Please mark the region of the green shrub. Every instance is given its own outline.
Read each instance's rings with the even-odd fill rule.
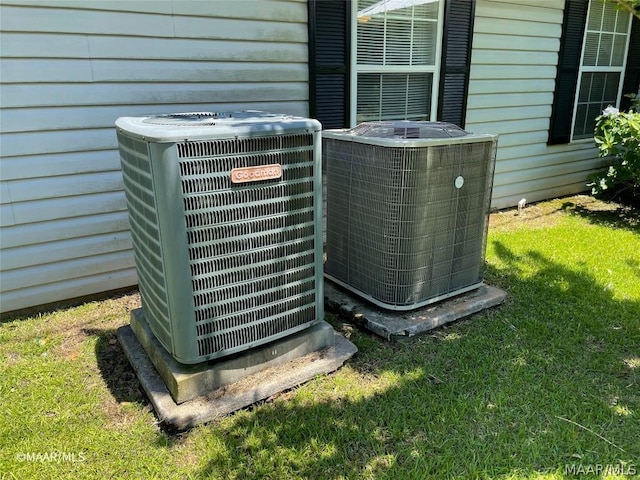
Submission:
[[[633,107],[627,112],[621,112],[613,107],[607,107],[597,119],[595,130],[595,141],[599,149],[599,157],[613,157],[613,163],[607,170],[591,175],[589,185],[593,195],[601,197],[630,199],[634,203],[640,201],[640,114],[639,109],[640,97],[631,94],[633,101]]]

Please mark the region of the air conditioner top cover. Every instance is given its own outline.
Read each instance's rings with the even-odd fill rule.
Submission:
[[[137,136],[147,141],[160,142],[178,142],[186,140],[201,140],[239,136],[273,135],[299,129],[314,132],[321,130],[321,125],[317,120],[288,115],[249,110],[233,112],[197,112],[179,113],[141,117],[122,117],[116,120],[116,126],[132,135]]]
[[[409,147],[419,147],[488,141],[496,139],[498,135],[470,133],[452,123],[440,122],[398,120],[400,121],[386,121],[364,122],[351,129],[336,129],[323,131],[323,137],[369,144],[394,147],[404,146]]]

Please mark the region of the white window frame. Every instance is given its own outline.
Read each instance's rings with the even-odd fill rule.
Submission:
[[[589,18],[591,14],[592,3],[597,2],[602,4],[602,9],[607,5],[601,0],[589,0],[582,43],[582,49],[580,59],[580,65],[578,73],[578,79],[576,87],[571,127],[570,143],[593,143],[593,137],[577,139],[574,139],[576,121],[579,99],[579,95],[582,83],[583,73],[599,72],[604,73],[620,73],[620,76],[616,101],[616,108],[620,105],[624,80],[631,34],[632,21],[633,21],[632,15],[628,12],[628,24],[626,34],[627,38],[623,56],[623,61],[621,66],[583,66],[588,33],[602,33],[602,23],[599,30],[589,30]],[[622,11],[619,13],[627,13]]]
[[[438,11],[436,37],[435,61],[433,66],[427,65],[406,66],[400,65],[358,65],[357,58],[357,24],[358,0],[352,0],[351,5],[351,42],[350,69],[351,73],[350,77],[350,90],[349,123],[350,127],[356,126],[357,114],[357,81],[359,73],[433,73],[430,113],[429,118],[432,121],[436,119],[438,104],[438,98],[440,79],[441,62],[445,0],[438,0]]]

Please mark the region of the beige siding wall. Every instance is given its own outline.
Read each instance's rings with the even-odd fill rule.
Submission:
[[[242,109],[247,108],[308,115],[307,8],[305,1],[226,0],[206,1],[47,1],[3,0],[0,10],[1,79],[0,198],[0,311],[4,312],[136,284],[136,280],[114,126],[116,117],[182,111]]]
[[[588,174],[603,165],[592,142],[550,146],[546,144],[552,105],[563,15],[564,0],[515,0],[509,1],[477,0],[466,128],[474,132],[496,133],[500,135],[492,206],[499,208],[513,206],[523,197],[529,202],[584,191]]]

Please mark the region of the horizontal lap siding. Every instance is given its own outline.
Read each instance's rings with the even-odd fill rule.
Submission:
[[[548,146],[547,140],[560,42],[564,0],[546,0],[535,2],[524,0],[508,1],[479,0],[477,4],[466,125],[469,131],[500,134],[492,205],[501,208],[513,206],[522,198],[532,201],[584,191],[588,175],[603,164],[591,142]]]
[[[2,50],[0,77],[2,84],[0,186],[0,312],[4,312],[135,285],[136,279],[114,125],[117,117],[186,111],[256,109],[300,115],[308,115],[307,5],[305,1],[136,1],[118,2],[97,0],[72,2],[63,0],[5,1],[0,6],[0,43]]]

